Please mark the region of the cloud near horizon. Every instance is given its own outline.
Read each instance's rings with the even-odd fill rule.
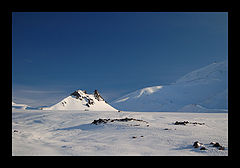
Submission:
[[[23,89],[18,91],[21,92],[33,94],[43,94],[58,93],[63,93],[63,91],[59,91],[47,90],[27,90]]]

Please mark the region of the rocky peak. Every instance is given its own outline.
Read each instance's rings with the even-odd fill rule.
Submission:
[[[88,93],[84,90],[77,90],[75,91],[69,95],[73,96],[77,99],[81,100],[85,100],[87,102],[86,105],[86,106],[91,107],[89,106],[95,104],[94,99],[90,98],[91,96],[91,94],[86,94]],[[100,94],[99,94],[98,90],[95,90],[93,95],[96,100],[100,101],[104,101],[104,100]]]
[[[94,93],[94,97],[99,101],[104,101],[104,100],[97,90],[95,90]]]
[[[90,111],[88,110],[97,111],[116,111],[116,109],[109,105],[101,96],[97,90],[94,90],[94,92],[90,94],[88,93],[84,90],[76,90],[73,92],[67,97],[58,103],[49,107],[43,108],[43,110],[81,110]]]
[[[84,89],[83,91],[81,90],[77,90],[75,91],[69,95],[74,96],[75,96],[76,99],[82,98],[88,96],[86,95],[87,93]]]

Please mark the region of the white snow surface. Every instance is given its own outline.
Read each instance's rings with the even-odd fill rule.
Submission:
[[[44,110],[84,110],[89,111],[87,110],[96,111],[118,111],[102,99],[97,100],[93,94],[87,94],[80,90],[75,91],[81,96],[80,98],[73,95],[71,95],[65,98],[61,101],[56,104],[49,107],[45,107],[41,109]],[[88,107],[87,104],[89,99],[93,100],[93,104],[90,104]]]
[[[111,105],[116,108],[120,110],[131,111],[181,111],[187,107],[188,107],[188,111],[196,110],[196,106],[192,105],[197,105],[201,107],[201,111],[211,112],[219,111],[220,108],[222,111],[226,111],[228,108],[228,65],[227,61],[221,61],[223,62],[214,63],[207,66],[191,72],[185,75],[172,84],[163,86],[157,86],[144,88],[128,94],[112,102]],[[193,107],[192,109],[189,107]]]
[[[228,113],[202,113],[168,112],[137,112],[97,111],[63,110],[32,110],[12,109],[12,155],[15,156],[130,156],[207,156],[228,156]],[[143,120],[148,123],[141,122],[112,122],[98,125],[90,124],[95,120],[100,119],[120,119],[128,117]],[[185,121],[206,123],[203,125],[195,125],[191,124],[183,125],[173,125],[177,121]],[[201,150],[192,146],[196,140],[203,144],[208,150]],[[214,141],[219,142],[226,150],[220,150],[209,144]]]
[[[26,109],[27,107],[31,107],[25,104],[18,104],[12,101],[12,108],[15,109]]]

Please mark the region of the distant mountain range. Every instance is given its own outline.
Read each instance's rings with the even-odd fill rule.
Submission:
[[[104,100],[96,89],[93,94],[89,94],[85,91],[81,90],[77,90],[72,93],[61,101],[52,106],[44,107],[36,107],[38,108],[31,107],[25,104],[17,104],[12,101],[12,108],[17,109],[31,109],[54,110],[74,110],[97,111],[116,111],[120,110],[125,111],[154,111],[158,112],[163,111],[170,112],[170,111],[193,112],[228,112],[228,61],[216,62],[204,67],[191,72],[185,75],[172,84],[155,86],[145,88],[137,90],[119,98],[109,104]]]
[[[204,67],[191,72],[185,75],[179,79],[174,83],[169,85],[149,87],[137,90],[122,97],[112,102],[111,105],[116,108],[120,110],[131,111],[184,111],[188,112],[192,111],[205,112],[226,112],[228,108],[228,61],[223,61],[216,63],[216,62]]]

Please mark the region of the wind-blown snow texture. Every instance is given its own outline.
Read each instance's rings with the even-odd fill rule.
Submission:
[[[174,83],[170,85],[149,87],[147,88],[141,89],[126,95],[112,102],[111,105],[119,110],[134,111],[196,111],[219,112],[219,108],[223,112],[227,112],[228,106],[228,65],[227,61],[222,61],[224,62],[214,63],[202,68],[189,73],[179,79]]]
[[[96,93],[94,94],[88,94],[84,91],[80,90],[77,90],[69,96],[65,98],[61,101],[53,106],[41,108],[44,110],[83,110],[90,111],[88,110],[95,111],[117,111],[117,110],[107,103],[100,95],[96,90]]]
[[[61,110],[57,111],[51,110],[47,111],[39,110],[31,110],[13,109],[12,116],[12,155],[17,156],[27,155],[30,156],[43,155],[74,156],[102,156],[116,155],[120,156],[124,155],[159,156],[178,156],[182,155],[193,156],[228,156],[228,113],[194,113],[172,112],[128,112],[106,111],[77,111]],[[106,119],[122,119],[127,117],[145,121],[148,123],[135,121],[135,123],[127,122],[112,122],[96,125],[91,123],[99,118]],[[183,125],[173,125],[177,121],[184,121],[204,123],[204,125],[195,125],[191,124]],[[201,150],[192,146],[196,140],[203,144],[208,150]],[[220,150],[209,144],[214,141],[218,142],[225,147],[225,150]]]

